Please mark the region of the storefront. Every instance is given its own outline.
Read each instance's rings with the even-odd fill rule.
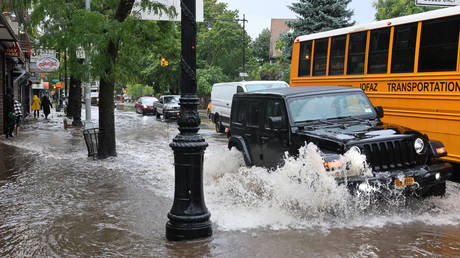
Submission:
[[[0,130],[0,134],[5,134],[6,128],[5,129],[6,122],[5,124],[6,115],[4,112],[4,99],[8,88],[13,92],[13,72],[17,63],[17,62],[13,57],[7,57],[13,53],[17,45],[18,40],[8,22],[3,14],[0,14]]]

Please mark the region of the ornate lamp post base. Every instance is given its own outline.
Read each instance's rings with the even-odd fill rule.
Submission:
[[[210,221],[200,222],[189,222],[183,223],[174,221],[170,219],[166,225],[166,238],[171,241],[178,241],[205,238],[212,236],[212,229]]]

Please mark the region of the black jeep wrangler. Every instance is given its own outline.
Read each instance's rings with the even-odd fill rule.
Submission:
[[[371,177],[355,176],[335,179],[340,183],[346,182],[348,186],[360,188],[361,183],[381,185],[385,185],[391,188],[399,188],[424,196],[445,194],[445,182],[452,173],[451,165],[436,159],[447,154],[443,144],[438,141],[430,141],[427,136],[408,128],[381,122],[384,110],[380,107],[374,107],[361,89],[349,87],[323,86],[294,87],[235,94],[232,102],[229,148],[235,147],[242,152],[246,164],[273,168],[281,164],[285,152],[296,156],[300,147],[311,142],[319,147],[327,172],[334,169],[340,156],[351,149],[365,155],[372,172]]]

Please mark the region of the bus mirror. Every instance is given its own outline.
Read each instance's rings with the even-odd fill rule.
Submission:
[[[377,114],[378,119],[379,118],[383,118],[384,116],[384,112],[383,107],[379,106],[377,106],[376,105],[375,110]]]

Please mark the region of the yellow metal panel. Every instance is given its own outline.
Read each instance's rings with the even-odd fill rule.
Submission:
[[[344,60],[344,75],[348,74],[347,73],[347,69],[348,57],[348,52],[349,44],[350,34],[347,34],[346,41],[345,55]]]
[[[365,57],[364,70],[364,74],[367,74],[368,68],[368,59],[369,55],[370,39],[370,30],[367,31],[366,48]]]
[[[394,34],[395,26],[391,27],[390,36],[389,47],[388,56],[388,60],[387,73],[389,74],[391,73],[392,55],[393,48]]]
[[[310,63],[311,61],[310,67],[311,65],[310,70],[310,77],[312,77],[313,70],[314,58],[315,50],[315,46],[316,40],[313,40],[312,45],[312,50],[311,59]]]
[[[420,50],[421,33],[422,27],[422,22],[418,22],[417,34],[416,41],[415,57],[414,62],[414,73],[417,73],[418,71],[419,56]]]
[[[329,74],[329,69],[330,59],[331,43],[331,37],[329,37],[328,44],[327,60],[326,69],[326,76],[330,75]]]

